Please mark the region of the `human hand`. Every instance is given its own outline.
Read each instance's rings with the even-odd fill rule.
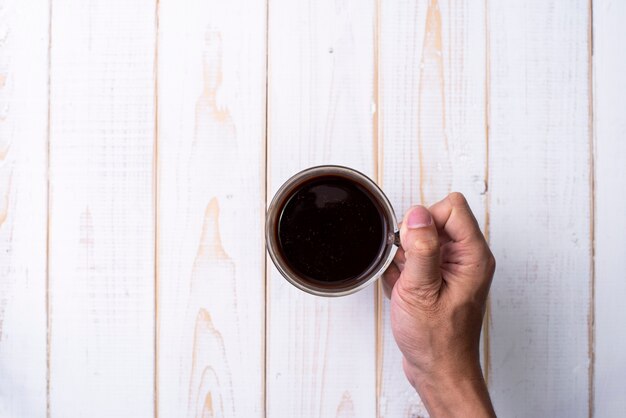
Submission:
[[[481,370],[479,358],[479,342],[486,301],[495,268],[495,260],[463,195],[459,193],[453,193],[427,209],[421,206],[414,206],[407,213],[401,225],[400,238],[402,245],[383,277],[383,284],[386,295],[391,298],[391,324],[394,337],[403,355],[403,367],[408,380],[418,392],[431,416],[495,416]]]

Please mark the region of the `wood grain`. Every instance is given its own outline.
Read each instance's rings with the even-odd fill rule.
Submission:
[[[37,1],[28,3],[15,0],[2,2],[0,6],[0,417],[44,416],[46,411],[46,303],[47,171],[48,69],[48,1]]]
[[[263,235],[265,190],[265,67],[266,1],[189,1],[161,0],[159,10],[158,87],[158,166],[159,170],[158,225],[158,383],[157,387],[158,413],[160,417],[261,417],[264,410],[264,343],[265,261]]]
[[[154,339],[154,202],[153,187],[155,6],[151,1],[131,2],[116,0],[107,2],[54,0],[51,7],[50,166],[49,316],[50,362],[49,415],[74,417],[149,416],[153,415]]]
[[[490,84],[490,146],[491,240],[498,267],[492,287],[492,328],[491,339],[492,367],[490,387],[496,410],[502,416],[557,416],[580,417],[588,415],[589,365],[589,314],[591,267],[590,209],[591,205],[590,170],[589,43],[588,34],[589,4],[582,0],[565,4],[557,1],[489,2]]]
[[[350,0],[338,1],[329,0],[296,2],[285,0],[269,1],[269,35],[268,112],[269,145],[268,180],[270,197],[288,177],[309,166],[332,163],[351,166],[373,177],[375,156],[373,130],[375,1]],[[374,288],[370,287],[351,296],[329,299],[309,295],[288,284],[269,261],[267,353],[267,416],[320,417],[374,417],[376,400]]]
[[[626,104],[626,83],[624,76],[626,69],[626,52],[621,41],[626,34],[626,3],[617,1],[595,0],[593,6],[593,86],[596,159],[595,196],[596,200],[595,217],[595,335],[594,397],[595,401],[593,412],[596,417],[620,417],[626,410],[626,399],[621,381],[626,374],[626,338],[623,331],[623,325],[626,314],[623,303],[626,287],[625,275],[626,267],[626,221],[624,217],[626,210],[626,202],[624,198],[626,171],[624,160],[626,153],[626,120],[623,115]]]
[[[303,167],[333,163],[354,167],[376,179],[390,198],[399,218],[412,204],[431,204],[453,190],[464,192],[489,239],[498,262],[483,358],[496,410],[500,416],[622,417],[626,402],[620,383],[626,373],[624,323],[624,187],[626,56],[622,44],[626,6],[617,0],[530,1],[408,0],[285,0],[31,1],[3,0],[0,5],[0,416],[321,417],[389,418],[427,416],[426,410],[402,373],[400,354],[390,332],[388,303],[374,287],[340,299],[312,297],[290,286],[264,255],[263,230],[265,205],[283,181]]]
[[[431,0],[427,2],[381,2],[380,91],[380,140],[383,154],[380,175],[382,185],[392,202],[400,219],[410,206],[417,204],[430,205],[443,198],[451,191],[459,191],[465,194],[479,222],[483,225],[486,218],[487,178],[486,174],[487,142],[485,124],[485,36],[484,7],[468,1],[443,1]],[[408,383],[402,369],[401,354],[392,336],[389,318],[389,302],[385,299],[382,312],[381,351],[382,368],[379,417],[411,417],[428,415],[414,389]]]

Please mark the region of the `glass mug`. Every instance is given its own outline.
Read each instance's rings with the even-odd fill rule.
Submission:
[[[292,176],[278,189],[267,210],[265,230],[267,250],[278,271],[294,286],[308,293],[320,296],[344,296],[365,288],[379,278],[391,263],[400,244],[397,220],[390,202],[380,188],[367,176],[351,168],[334,165],[323,165],[306,169]]]

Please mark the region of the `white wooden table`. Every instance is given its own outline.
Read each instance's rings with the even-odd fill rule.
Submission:
[[[327,299],[306,295],[283,281],[264,253],[264,208],[280,184],[292,174],[311,165],[334,163],[357,168],[379,181],[400,215],[413,203],[430,204],[454,190],[466,193],[498,260],[482,342],[483,367],[496,409],[501,417],[626,417],[626,308],[626,164],[626,2],[615,0],[228,0],[0,0],[0,417],[419,417],[427,412],[403,377],[400,355],[390,333],[388,303],[376,285],[348,298]]]

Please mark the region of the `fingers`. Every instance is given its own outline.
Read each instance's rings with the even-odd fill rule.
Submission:
[[[488,288],[495,266],[495,260],[475,218],[464,196],[460,193],[452,193],[430,208],[434,221],[440,233],[448,237],[449,242],[443,243],[441,249],[443,263],[442,267],[445,280],[449,283],[459,283],[463,288],[469,287],[476,290]]]
[[[383,279],[382,283],[385,296],[390,299],[391,295],[391,292],[396,283],[399,278],[401,273],[399,269],[395,262],[390,264],[390,265],[387,269],[383,274]]]
[[[394,263],[399,267],[400,271],[402,271],[404,267],[404,265],[406,261],[406,258],[403,247],[399,247],[393,259]]]
[[[408,211],[400,225],[400,238],[402,246],[397,250],[393,263],[384,275],[384,289],[387,297],[401,276],[402,289],[428,291],[424,294],[440,291],[444,276],[448,280],[461,282],[463,286],[480,289],[482,284],[487,284],[493,274],[493,257],[476,220],[462,194],[452,193],[429,209],[420,206],[414,206]],[[466,280],[467,276],[474,277],[478,280]]]
[[[405,263],[402,273],[403,286],[407,286],[410,289],[425,289],[438,291],[442,280],[440,268],[440,249],[439,238],[435,222],[428,209],[422,206],[414,206],[406,214],[400,230],[401,243],[404,250]]]
[[[398,248],[394,257],[393,261],[383,274],[382,279],[384,293],[387,298],[391,298],[391,292],[396,283],[399,278],[404,266],[406,260],[405,258],[404,251],[401,247]]]
[[[433,205],[429,208],[438,229],[445,232],[452,241],[457,242],[485,243],[485,239],[473,214],[464,196],[460,193],[454,192],[439,202]]]

